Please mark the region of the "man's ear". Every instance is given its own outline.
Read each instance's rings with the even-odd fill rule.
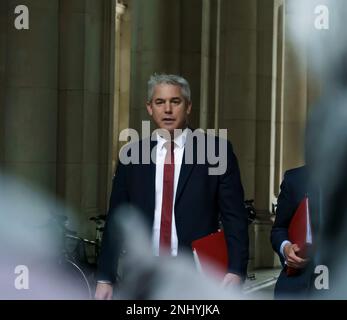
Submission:
[[[147,110],[149,115],[152,116],[153,112],[152,107],[150,102],[147,102],[146,105]]]
[[[186,112],[188,116],[191,112],[192,104],[192,103],[193,102],[188,102],[187,107],[187,111]]]

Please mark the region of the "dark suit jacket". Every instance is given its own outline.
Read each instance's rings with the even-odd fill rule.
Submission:
[[[214,166],[207,163],[197,164],[197,141],[193,139],[193,164],[182,163],[176,194],[174,208],[178,242],[178,256],[182,248],[190,248],[192,241],[217,231],[220,217],[225,231],[229,257],[229,271],[245,277],[248,259],[248,236],[247,213],[244,206],[244,194],[240,179],[240,175],[237,160],[232,150],[231,144],[227,141],[227,165],[226,172],[221,175],[208,175],[208,168]],[[115,216],[117,207],[124,203],[129,203],[139,209],[142,213],[149,229],[153,226],[155,206],[155,163],[145,164],[133,164],[125,165],[119,162],[114,179],[109,210],[105,228],[99,262],[97,279],[115,281],[115,269],[117,265],[120,239],[116,235],[111,217]],[[207,144],[207,139],[214,139],[216,154],[218,155],[219,138],[211,137],[203,134],[203,138]],[[139,141],[140,151],[144,141]],[[151,149],[155,146],[156,142],[151,142]],[[186,153],[187,143],[184,152]]]
[[[275,298],[286,298],[295,295],[295,297],[301,297],[306,296],[309,292],[313,270],[311,263],[297,275],[288,277],[286,274],[285,269],[284,259],[280,252],[280,247],[283,241],[288,240],[288,228],[291,220],[297,208],[307,192],[308,192],[308,174],[306,166],[286,171],[281,186],[281,190],[278,199],[276,214],[276,218],[271,233],[271,241],[273,248],[280,258],[283,268],[275,287]]]

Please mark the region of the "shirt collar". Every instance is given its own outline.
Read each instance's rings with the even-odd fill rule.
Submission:
[[[186,142],[187,134],[187,128],[182,131],[182,132],[179,136],[175,137],[174,141],[176,146],[177,146],[180,148],[184,148]],[[157,142],[157,146],[159,149],[160,151],[164,146],[165,142],[167,142],[167,140],[165,139],[157,133],[156,134]]]

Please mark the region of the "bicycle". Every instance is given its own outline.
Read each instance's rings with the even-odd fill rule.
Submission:
[[[245,200],[244,203],[246,209],[248,213],[248,223],[249,225],[253,223],[255,221],[256,217],[256,211],[253,204],[254,202],[253,198],[248,200]]]
[[[256,211],[254,205],[253,206],[254,200],[252,199],[251,199],[243,201],[248,214],[248,225],[250,225],[255,222],[256,216]],[[247,279],[252,281],[257,279],[255,273],[247,273]]]
[[[71,230],[67,227],[68,223],[68,218],[62,215],[53,217],[54,224],[59,227],[61,243],[60,244],[60,253],[58,263],[61,267],[70,277],[81,289],[88,293],[86,295],[87,299],[92,299],[96,284],[95,277],[97,266],[97,260],[100,248],[101,234],[99,233],[103,231],[101,225],[101,220],[104,219],[103,216],[99,216],[90,218],[91,221],[97,221],[97,234],[95,240],[91,240],[78,236],[76,232]],[[94,246],[94,255],[91,262],[88,256],[86,246]]]
[[[95,242],[95,249],[94,253],[95,257],[95,261],[97,261],[99,256],[102,238],[102,237],[104,230],[104,226],[106,218],[106,215],[101,215],[103,214],[100,215],[91,217],[89,220],[94,222],[96,224],[95,231],[96,229]]]

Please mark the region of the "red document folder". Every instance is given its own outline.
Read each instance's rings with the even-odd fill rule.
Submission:
[[[224,231],[219,231],[199,239],[192,242],[192,248],[198,261],[197,262],[202,272],[208,271],[209,267],[213,267],[222,274],[226,274],[228,265],[228,255],[226,242],[224,234]]]
[[[293,244],[297,244],[300,249],[297,255],[302,258],[307,258],[309,249],[311,245],[310,236],[310,229],[309,208],[308,199],[309,198],[305,197],[300,203],[290,223],[288,230],[289,241]],[[299,270],[288,266],[286,272],[288,276],[297,274]]]

